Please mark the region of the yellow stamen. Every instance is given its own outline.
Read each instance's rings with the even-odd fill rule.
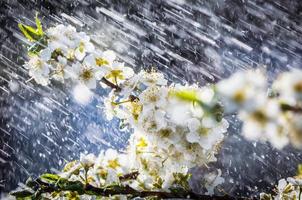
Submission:
[[[83,53],[84,51],[85,46],[83,42],[80,42],[79,47],[78,47],[80,52]]]
[[[109,65],[108,64],[110,63],[108,61],[102,58],[96,58],[95,61],[97,66]]]
[[[86,81],[91,79],[93,77],[93,73],[91,69],[84,69],[82,72],[82,74],[80,76],[82,79]]]
[[[298,83],[294,85],[294,90],[297,92],[302,93],[302,81],[300,82],[298,82]]]
[[[123,71],[121,70],[113,70],[105,77],[108,79],[110,79],[116,82],[117,79],[122,80],[126,79],[125,78],[123,74]]]
[[[243,91],[238,91],[234,94],[233,99],[234,101],[238,103],[243,103],[245,100],[245,95]]]
[[[119,165],[118,159],[113,159],[115,160],[109,160],[108,163],[108,167],[115,169],[118,167],[120,167],[120,163]]]
[[[199,135],[204,136],[208,135],[209,131],[209,128],[201,127],[199,127],[197,131],[199,134]]]
[[[138,147],[143,148],[148,146],[148,145],[146,141],[144,138],[140,138],[140,139],[136,145]]]

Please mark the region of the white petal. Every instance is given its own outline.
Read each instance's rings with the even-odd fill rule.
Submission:
[[[95,76],[97,80],[101,80],[106,74],[105,70],[96,70],[95,72]]]
[[[88,87],[82,84],[78,84],[73,90],[73,96],[76,101],[81,104],[85,105],[87,104],[92,100],[93,94]]]
[[[102,57],[103,55],[103,58],[109,62],[110,63],[111,63],[116,59],[116,55],[114,51],[110,50],[106,50],[108,51],[103,52]]]
[[[78,47],[75,51],[75,57],[80,61],[84,59],[82,58],[84,58],[86,54],[85,51],[81,52]]]
[[[287,181],[284,179],[282,179],[278,181],[278,187],[279,191],[283,191],[283,190],[286,186],[287,185]]]
[[[41,60],[46,61],[50,60],[52,52],[53,51],[49,48],[45,48],[47,49],[43,49],[40,53],[40,56]]]
[[[116,150],[112,149],[108,149],[105,154],[105,156],[106,158],[111,160],[116,158],[118,153],[117,152]]]
[[[65,66],[67,63],[67,59],[65,57],[59,56],[58,57],[58,61],[61,65]]]
[[[216,120],[211,117],[204,117],[202,120],[202,125],[207,128],[212,128],[216,126],[217,124]]]
[[[197,142],[201,139],[200,138],[196,133],[197,132],[188,132],[190,133],[186,134],[186,138],[188,142],[193,143]]]
[[[95,49],[94,45],[90,42],[86,42],[88,43],[85,43],[85,50],[88,52],[93,52]]]
[[[188,120],[187,121],[187,125],[189,129],[191,132],[195,132],[201,125],[200,119],[199,121],[197,118],[192,118]]]
[[[123,74],[126,79],[127,79],[133,76],[134,74],[134,72],[132,68],[127,67],[123,67]]]
[[[96,64],[95,57],[93,54],[90,54],[86,56],[83,62],[85,65],[89,66],[93,66],[93,68]]]
[[[86,86],[91,89],[95,89],[96,87],[96,80],[97,79],[93,78],[87,81],[85,81]]]

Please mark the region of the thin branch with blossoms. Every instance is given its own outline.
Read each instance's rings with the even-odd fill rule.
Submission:
[[[61,193],[65,193],[65,196],[80,195],[98,196],[105,197],[110,197],[116,195],[120,196],[125,195],[128,197],[134,198],[138,197],[143,198],[150,197],[162,199],[182,198],[183,199],[197,199],[210,200],[214,199],[219,200],[247,200],[250,198],[236,198],[226,195],[222,196],[218,196],[214,195],[213,196],[198,194],[191,191],[187,191],[177,190],[171,192],[153,191],[139,191],[132,188],[128,186],[116,185],[112,185],[102,188],[92,186],[88,184],[84,185],[80,182],[76,181],[72,181],[60,180],[62,182],[54,184],[48,183],[40,179],[35,180],[26,183],[29,184],[36,185],[38,189],[37,191],[33,191],[27,190],[10,192],[12,193],[10,194],[21,197],[25,197],[31,195],[33,199],[46,198],[45,193],[51,193],[54,195],[51,197],[55,197],[54,194],[57,195]]]
[[[224,182],[221,170],[217,169],[210,173],[204,175],[200,183],[203,189],[207,191],[206,195],[200,195],[192,192],[190,185],[191,175],[189,170],[198,167],[206,167],[209,163],[217,161],[216,155],[227,131],[229,124],[224,117],[232,113],[238,113],[238,118],[242,120],[243,126],[242,134],[247,140],[268,141],[275,147],[280,149],[290,143],[297,147],[302,147],[302,115],[301,111],[302,99],[302,71],[297,69],[282,74],[273,84],[271,89],[275,95],[268,95],[269,88],[265,76],[258,71],[237,72],[229,78],[221,81],[214,85],[202,87],[191,85],[169,84],[162,73],[154,71],[149,72],[143,71],[136,73],[117,59],[115,52],[108,50],[103,51],[95,47],[86,33],[77,31],[74,27],[61,24],[43,31],[40,20],[36,17],[36,28],[20,24],[19,26],[25,37],[34,43],[32,48],[28,49],[29,60],[25,65],[29,71],[29,75],[39,84],[46,86],[53,80],[72,85],[81,84],[92,90],[98,86],[111,89],[104,101],[104,112],[107,119],[117,118],[132,131],[127,148],[122,153],[110,148],[101,152],[97,157],[92,154],[85,155],[81,154],[80,160],[67,163],[62,172],[58,174],[44,174],[36,181],[29,181],[25,188],[11,194],[20,197],[39,197],[55,199],[62,197],[78,198],[82,195],[101,196],[109,196],[119,198],[125,198],[129,195],[143,197],[156,196],[160,198],[187,197],[210,199],[209,195],[214,194],[215,187]],[[213,196],[217,199],[223,199],[227,197]]]

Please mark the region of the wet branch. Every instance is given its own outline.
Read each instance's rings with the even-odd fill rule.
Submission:
[[[207,195],[197,194],[191,191],[187,191],[180,189],[176,189],[171,192],[149,191],[139,191],[132,188],[128,186],[116,185],[112,185],[105,187],[101,188],[95,187],[89,184],[85,185],[79,181],[69,181],[65,180],[54,184],[45,182],[38,178],[34,181],[33,181],[36,185],[34,193],[25,190],[16,192],[12,192],[11,195],[18,197],[26,196],[27,197],[31,196],[31,199],[41,199],[42,194],[56,192],[76,192],[80,195],[91,195],[107,197],[115,195],[126,195],[132,197],[132,198],[139,197],[143,198],[148,197],[156,197],[162,199],[180,198],[193,199],[214,200],[212,199],[219,200],[233,200],[238,199],[247,200],[251,198],[237,198],[225,195],[226,196],[213,196]]]
[[[291,111],[297,113],[302,113],[302,106],[294,106],[287,104],[281,104],[281,109],[284,111]]]
[[[107,79],[104,77],[101,79],[101,82],[108,86],[109,87],[113,89],[115,89],[116,92],[121,92],[122,88],[119,86],[111,82]],[[133,102],[134,101],[135,101],[139,100],[139,98],[133,95],[130,95],[129,98],[129,100]]]
[[[109,87],[113,89],[115,89],[116,92],[120,92],[122,89],[122,88],[115,84],[111,82],[107,79],[103,77],[101,80],[101,82],[102,82]]]

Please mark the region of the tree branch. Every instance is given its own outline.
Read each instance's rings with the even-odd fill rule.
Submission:
[[[288,104],[281,104],[281,109],[284,111],[291,111],[297,113],[302,113],[302,107],[300,106],[292,106]]]
[[[121,92],[122,88],[119,86],[111,82],[107,79],[104,77],[101,79],[101,82],[108,86],[109,87],[113,89],[115,89],[116,92]],[[139,99],[139,98],[133,95],[129,95],[129,100],[133,102],[134,101],[140,100]]]
[[[123,89],[117,85],[116,85],[108,80],[104,77],[101,79],[101,83],[102,82],[108,86],[109,87],[116,90],[118,92],[119,92]]]
[[[198,194],[191,191],[186,191],[182,189],[176,189],[171,192],[151,191],[139,191],[134,189],[129,186],[116,185],[112,185],[105,187],[101,188],[95,187],[89,184],[85,185],[79,181],[74,181],[62,180],[55,184],[45,182],[38,178],[34,183],[39,185],[35,185],[35,193],[31,193],[25,189],[26,190],[13,192],[10,194],[17,197],[21,197],[21,194],[26,194],[27,197],[31,197],[33,199],[39,199],[42,194],[56,192],[76,192],[80,195],[93,195],[107,197],[115,195],[127,195],[133,198],[138,197],[144,198],[145,197],[157,197],[161,199],[181,198],[186,199],[219,200],[248,200],[252,198],[242,198],[244,197],[237,198],[226,195],[222,196],[218,196],[214,195],[214,196]]]

